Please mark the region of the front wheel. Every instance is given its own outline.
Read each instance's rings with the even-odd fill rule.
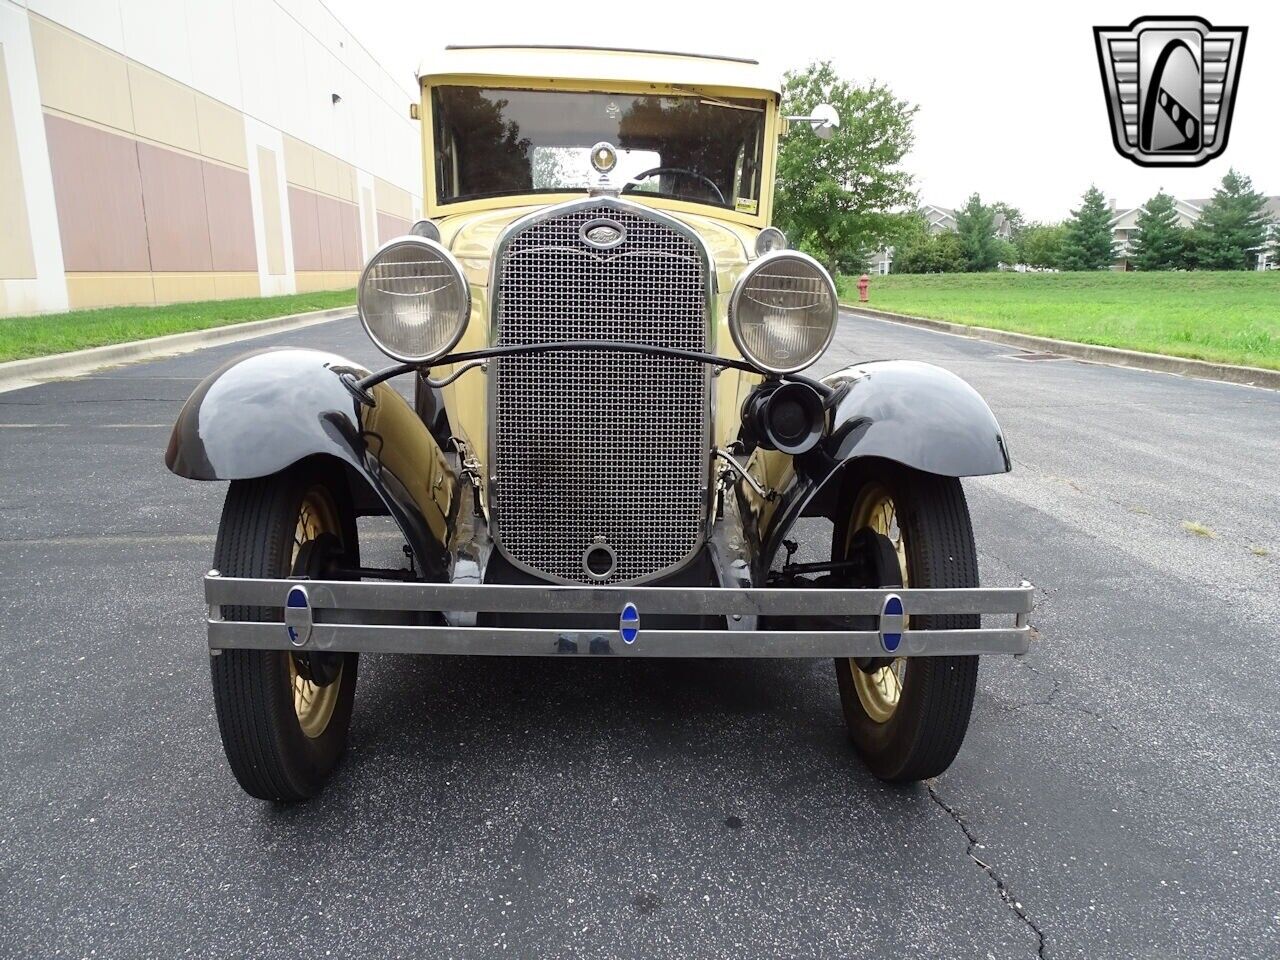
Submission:
[[[974,656],[875,659],[839,658],[835,666],[844,716],[851,741],[871,771],[882,780],[901,782],[926,779],[943,773],[955,758],[967,731],[976,685],[978,658]],[[976,550],[966,501],[959,479],[886,466],[857,476],[847,485],[833,533],[832,558],[849,560],[858,549],[874,551],[865,567],[880,571],[877,583],[863,585],[946,588],[979,586]],[[976,614],[913,616],[910,626],[921,629],[966,629],[980,626]]]
[[[212,658],[212,683],[219,727],[227,759],[240,786],[251,795],[265,800],[302,801],[319,793],[345,751],[357,675],[358,655],[231,649]],[[215,565],[222,575],[261,578],[324,575],[326,566],[338,561],[355,567],[359,561],[354,512],[341,468],[305,463],[272,477],[230,483],[215,546]],[[256,607],[224,607],[226,619],[257,621],[280,619],[279,613]]]

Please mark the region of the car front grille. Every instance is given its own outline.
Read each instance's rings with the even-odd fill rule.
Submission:
[[[687,560],[702,542],[707,509],[709,380],[706,367],[698,362],[611,351],[563,351],[505,357],[496,362],[493,403],[494,530],[507,557],[537,573],[559,581],[620,583],[648,579]],[[569,340],[616,340],[701,351],[708,347],[708,270],[698,243],[674,227],[626,203],[594,201],[537,218],[511,232],[499,249],[495,295],[497,343],[509,345]],[[601,217],[625,229],[623,241],[608,249],[594,249],[582,236],[584,226]],[[617,559],[611,575],[593,578],[584,568],[584,555],[594,544],[605,544]]]

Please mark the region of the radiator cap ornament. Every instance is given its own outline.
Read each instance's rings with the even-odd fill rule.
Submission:
[[[600,141],[593,146],[591,152],[591,165],[598,173],[607,174],[613,170],[617,162],[617,155],[616,148],[610,143],[606,141]]]
[[[591,149],[590,163],[599,176],[595,182],[589,185],[589,196],[606,196],[617,197],[620,192],[620,187],[614,184],[609,175],[615,168],[617,164],[617,150],[612,144],[606,141],[597,142]]]

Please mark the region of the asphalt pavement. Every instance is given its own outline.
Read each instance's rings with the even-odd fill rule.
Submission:
[[[209,687],[200,578],[209,565],[224,486],[174,478],[161,462],[173,417],[202,376],[241,351],[271,344],[318,345],[374,366],[380,361],[353,318],[0,395],[0,957],[679,957],[1234,958],[1280,956],[1280,393],[1058,359],[1021,359],[1013,348],[848,315],[821,372],[853,361],[897,356],[939,363],[973,383],[1001,419],[1016,466],[1012,475],[966,481],[986,585],[1037,583],[1036,641],[1028,658],[984,659],[970,733],[951,771],[927,785],[890,789],[865,773],[844,738],[832,665],[824,661],[627,661],[368,657],[362,662],[349,754],[322,798],[294,808],[259,803],[240,793],[223,760]],[[386,520],[361,522],[369,562],[395,563],[399,542]],[[802,530],[805,552],[819,556],[827,532],[814,520]]]

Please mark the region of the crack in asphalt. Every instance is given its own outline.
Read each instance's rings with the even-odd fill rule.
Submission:
[[[951,817],[963,832],[968,842],[966,854],[992,881],[1000,898],[1036,936],[1038,941],[1037,956],[1042,960],[1046,957],[1047,940],[1044,933],[1038,924],[1031,920],[1021,903],[1015,899],[1006,882],[993,867],[976,856],[973,851],[981,845],[973,830],[958,811],[944,800],[937,791],[932,782],[926,784],[930,798]]]
[[[1020,704],[1004,709],[1007,714],[1034,706],[1062,706],[1076,711],[1092,718],[1104,724],[1114,732],[1121,732],[1119,726],[1104,716],[1101,712],[1091,709],[1064,692],[1064,682],[1058,678],[1047,674],[1026,663],[1019,658],[1015,662],[1036,676],[1051,682],[1052,686],[1047,696],[1041,699]],[[1063,699],[1058,699],[1059,693],[1063,693]]]
[[[1065,691],[1065,682],[1038,669],[1026,661],[1026,654],[1013,657],[1014,663],[1038,677],[1049,681],[1052,685],[1048,694],[1042,698],[1006,706],[997,706],[996,709],[1005,714],[1011,714],[1032,707],[1060,707],[1081,713],[1098,721],[1117,733],[1121,732],[1120,727],[1101,713],[1088,707]],[[1036,593],[1041,597],[1036,603],[1033,615],[1042,613],[1054,601],[1054,590],[1044,587],[1036,587]],[[1031,630],[1031,642],[1033,646],[1042,639],[1042,634],[1032,625]],[[991,555],[1007,567],[1011,566],[999,557]]]

